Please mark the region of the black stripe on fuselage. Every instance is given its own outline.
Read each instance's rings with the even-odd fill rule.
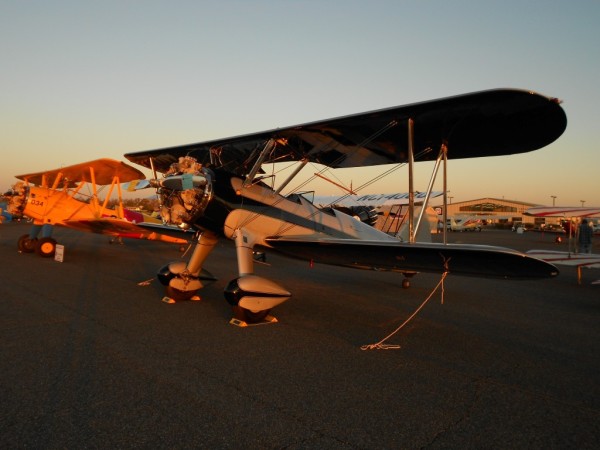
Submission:
[[[311,217],[304,217],[271,205],[265,204],[249,198],[238,195],[232,187],[231,179],[239,177],[216,169],[213,181],[213,198],[207,207],[203,215],[196,221],[196,225],[221,234],[223,233],[223,226],[227,217],[233,210],[240,209],[256,214],[279,220],[290,224],[289,227],[298,226],[312,230],[318,233],[323,233],[329,236],[339,238],[355,238],[355,236],[333,227],[318,223]],[[315,206],[315,214],[329,214],[327,211],[319,210]],[[281,196],[283,202],[294,202]]]

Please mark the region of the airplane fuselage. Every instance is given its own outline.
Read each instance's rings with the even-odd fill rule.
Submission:
[[[191,220],[187,224],[232,239],[236,230],[241,229],[251,236],[254,244],[268,246],[267,238],[286,236],[300,237],[353,239],[395,241],[396,239],[350,216],[332,208],[318,208],[301,195],[282,196],[261,182],[245,185],[243,179],[221,170],[214,171],[204,169],[201,176],[203,180],[201,186],[196,188],[196,193],[185,194],[191,190],[174,192],[164,186],[172,183],[177,176],[162,182],[163,203],[169,210],[163,210],[163,217],[169,218],[173,224],[180,225],[185,221],[184,216]],[[199,204],[205,201],[209,197],[204,206],[200,209]]]
[[[68,220],[72,220],[96,218],[101,216],[117,217],[117,212],[113,210],[105,208],[101,215],[99,206],[92,203],[87,203],[73,198],[68,191],[58,190],[42,187],[30,186],[24,188],[23,196],[18,197],[14,197],[11,201],[15,210],[20,210],[19,213],[33,219],[35,223],[55,225]],[[17,201],[22,204],[16,205]]]
[[[232,238],[235,230],[243,228],[254,236],[256,245],[269,246],[265,238],[286,236],[320,238],[330,237],[332,238],[394,241],[394,238],[350,216],[332,208],[322,209],[318,208],[301,195],[281,196],[268,187],[258,184],[254,184],[247,187],[243,187],[243,180],[233,176],[230,180],[233,191],[239,196],[239,205],[229,213],[224,222],[223,230],[226,237]]]

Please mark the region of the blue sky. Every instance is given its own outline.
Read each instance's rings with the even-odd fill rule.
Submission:
[[[558,205],[600,206],[600,86],[600,26],[600,2],[593,0],[571,1],[460,1],[348,0],[266,1],[54,1],[0,0],[0,150],[0,190],[5,191],[15,182],[14,175],[51,169],[102,157],[124,160],[123,153],[219,138],[481,90],[505,87],[528,89],[563,100],[569,123],[565,134],[549,147],[523,155],[450,161],[448,172],[450,195],[457,201],[490,196],[550,205],[554,194]],[[402,169],[368,189],[372,192],[406,191],[406,171]],[[373,170],[338,171],[331,177],[358,186],[376,174]],[[432,167],[427,164],[416,167],[416,189],[426,189]],[[314,186],[322,195],[340,192],[333,186],[320,184]]]

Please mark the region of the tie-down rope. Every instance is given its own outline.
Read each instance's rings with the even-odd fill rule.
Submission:
[[[444,271],[440,280],[433,290],[423,302],[400,326],[387,336],[375,344],[369,344],[361,346],[361,350],[379,350],[398,349],[402,346],[395,344],[383,344],[386,341],[397,333],[414,318],[433,296],[437,290],[441,287],[441,303],[444,304],[444,281],[449,272],[448,265],[449,259],[444,261]]]

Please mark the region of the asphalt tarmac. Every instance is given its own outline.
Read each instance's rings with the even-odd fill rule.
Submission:
[[[0,364],[0,448],[283,448],[287,449],[544,448],[600,449],[600,286],[590,283],[600,278],[600,269],[583,270],[583,283],[578,286],[575,268],[562,267],[557,278],[533,281],[505,281],[447,276],[442,294],[438,289],[416,317],[384,343],[400,348],[363,350],[361,346],[378,343],[396,329],[424,302],[441,279],[438,275],[418,274],[409,289],[401,289],[401,275],[314,265],[267,253],[268,266],[257,265],[257,274],[276,280],[292,292],[293,298],[274,310],[278,323],[241,328],[229,324],[232,312],[223,298],[222,290],[237,270],[233,244],[221,241],[206,266],[219,280],[204,289],[202,302],[162,303],[163,289],[156,280],[142,287],[138,283],[153,279],[157,268],[181,257],[177,248],[166,244],[127,240],[124,245],[109,244],[107,237],[57,228],[54,235],[65,248],[64,263],[17,251],[16,238],[28,232],[28,224],[0,224]],[[486,230],[480,233],[451,233],[449,241],[476,242],[522,249],[567,249],[550,235]]]

